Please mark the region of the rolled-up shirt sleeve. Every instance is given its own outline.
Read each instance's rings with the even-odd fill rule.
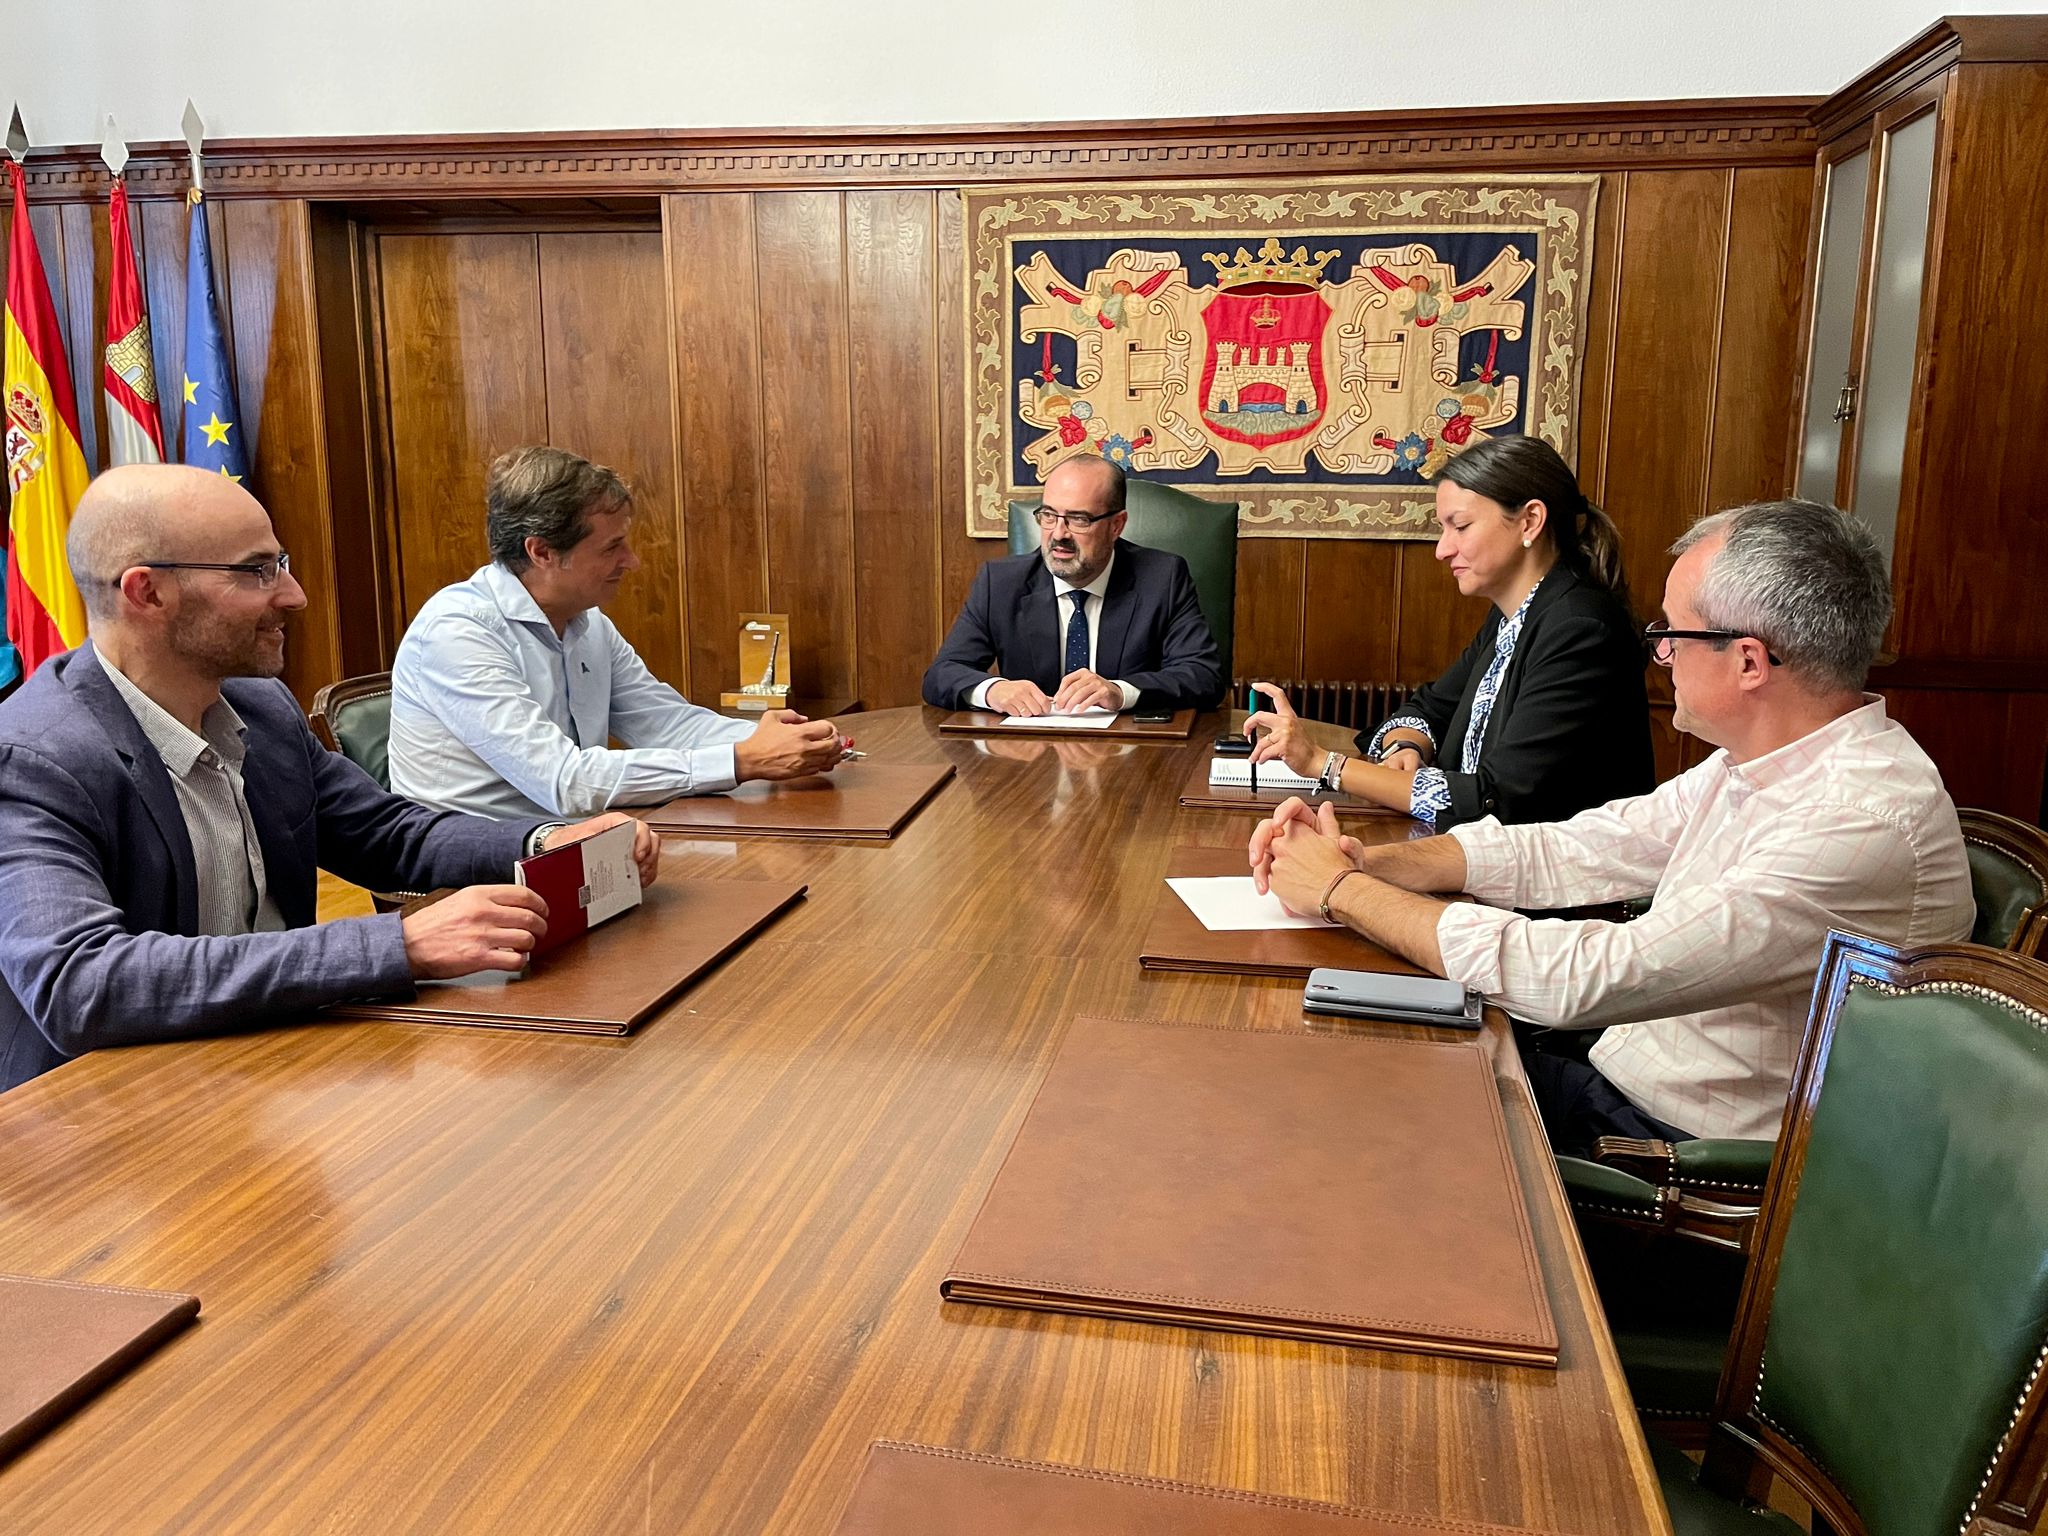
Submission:
[[[611,726],[621,740],[661,743],[615,750],[604,744],[580,746],[541,709],[513,651],[488,630],[458,618],[429,626],[417,648],[413,680],[424,708],[467,748],[533,803],[558,816],[581,817],[622,805],[657,804],[678,796],[729,790],[735,783],[734,743],[752,727],[694,706],[652,675],[624,643],[615,639]]]
[[[1883,817],[1851,807],[1818,805],[1781,824],[1774,839],[1739,853],[1710,882],[1689,882],[1661,892],[1652,910],[1634,922],[1533,920],[1495,906],[1452,905],[1439,918],[1437,935],[1447,975],[1531,1023],[1556,1027],[1597,1027],[1721,1008],[1810,976],[1830,928],[1859,920],[1875,892],[1892,892],[1913,879],[1913,853],[1904,835]]]

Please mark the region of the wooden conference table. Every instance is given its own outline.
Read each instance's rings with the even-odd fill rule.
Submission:
[[[1070,1017],[1081,1011],[1304,1028],[1295,981],[1142,972],[1135,959],[1171,848],[1242,843],[1249,817],[1181,810],[1175,796],[1215,726],[1182,745],[938,738],[935,711],[895,710],[858,717],[860,745],[878,759],[954,762],[960,776],[890,844],[669,841],[666,872],[809,880],[810,898],[630,1040],[428,1026],[333,1024],[94,1054],[0,1097],[0,1269],[198,1293],[201,1321],[0,1471],[0,1530],[11,1532],[829,1532],[874,1439],[889,1438],[1585,1536],[1669,1531],[1635,1418],[1511,1044],[1488,1031],[1563,1348],[1557,1371],[940,1303],[938,1288]]]

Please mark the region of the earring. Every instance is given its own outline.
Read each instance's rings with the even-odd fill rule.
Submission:
[[[1525,537],[1521,542],[1522,547],[1526,549],[1531,548],[1533,544],[1533,540]]]

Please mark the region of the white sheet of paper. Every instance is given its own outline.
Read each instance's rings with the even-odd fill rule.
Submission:
[[[1258,895],[1250,875],[1240,876],[1170,878],[1166,882],[1209,931],[1230,931],[1332,927],[1315,916],[1299,916],[1288,913],[1276,895]]]
[[[1036,729],[1106,729],[1117,717],[1117,711],[1092,710],[1077,713],[1050,713],[1041,715],[1005,717],[1000,723],[1005,726],[1021,726]]]
[[[1282,762],[1266,762],[1258,765],[1257,783],[1260,789],[1280,789],[1303,793],[1320,790],[1322,781],[1297,774]],[[1217,757],[1211,761],[1208,783],[1213,787],[1249,787],[1251,783],[1251,765],[1248,759]]]

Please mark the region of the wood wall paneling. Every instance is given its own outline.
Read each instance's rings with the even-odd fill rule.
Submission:
[[[1628,577],[1643,609],[1654,609],[1668,563],[1664,550],[1706,508],[1709,450],[1715,437],[1714,398],[1728,249],[1729,175],[1722,171],[1692,170],[1629,176],[1613,342],[1614,374],[1606,432],[1605,509],[1621,529]]]
[[[761,415],[769,609],[791,614],[793,654],[783,662],[796,693],[809,696],[860,697],[854,571],[854,472],[849,347],[849,318],[842,194],[827,192],[762,193],[753,197],[760,296]]]
[[[1303,677],[1303,607],[1308,541],[1300,539],[1260,539],[1240,539],[1237,545],[1232,674],[1239,677],[1285,679]]]
[[[225,206],[225,239],[237,274],[228,305],[234,314],[233,351],[241,432],[253,490],[268,510],[281,543],[294,556],[294,574],[308,592],[308,609],[297,619],[287,651],[285,677],[303,703],[340,672],[335,571],[333,567],[318,333],[313,291],[309,206],[302,200],[236,201]]]
[[[766,513],[763,499],[760,376],[760,304],[750,195],[683,194],[663,199],[676,358],[676,420],[683,529],[684,584],[691,624],[687,648],[688,681],[700,699],[738,685],[738,613],[765,609],[768,595]]]
[[[1781,495],[1787,479],[1788,438],[1785,428],[1795,409],[1794,369],[1784,364],[1796,355],[1812,187],[1811,173],[1799,167],[1731,170],[1726,262],[1705,509],[1710,512]]]
[[[487,559],[483,492],[488,465],[496,455],[521,444],[543,441],[547,430],[536,236],[530,234],[382,234],[378,240],[390,459],[404,620],[408,623],[428,597],[445,585],[465,579]]]
[[[858,191],[845,196],[853,418],[855,602],[858,616],[861,696],[875,708],[917,702],[923,673],[951,617],[938,606],[937,450],[936,196],[924,191]]]
[[[1904,726],[1940,762],[1945,786],[1956,805],[1986,808],[2037,821],[2048,809],[2048,692],[1903,689],[1885,688],[1887,713]]]
[[[1483,599],[1463,597],[1445,566],[1436,558],[1434,543],[1404,542],[1399,547],[1399,627],[1396,639],[1396,675],[1385,680],[1408,683],[1424,681],[1436,676],[1466,649],[1485,618],[1488,608]]]
[[[537,243],[547,442],[616,468],[636,491],[632,541],[642,567],[630,575],[607,612],[657,677],[682,682],[687,624],[683,598],[670,391],[670,346],[666,330],[667,278],[659,230],[541,234]]]
[[[1302,602],[1302,675],[1310,679],[1394,679],[1403,546],[1390,541],[1329,541],[1307,562]]]
[[[1614,322],[1621,267],[1619,262],[1620,234],[1625,224],[1627,177],[1620,172],[1603,173],[1596,203],[1585,332],[1581,338],[1581,372],[1578,391],[1579,431],[1574,468],[1582,488],[1597,505],[1604,505],[1606,427],[1614,361]]]
[[[320,362],[321,409],[326,449],[330,546],[335,589],[328,595],[336,627],[338,675],[352,676],[386,669],[397,644],[395,569],[379,501],[372,489],[377,469],[372,447],[371,361],[378,355],[372,342],[366,233],[358,223],[332,208],[310,207],[313,303]]]
[[[1960,69],[1954,78],[1944,139],[1950,200],[1946,243],[1923,314],[1925,380],[1941,378],[1943,387],[1923,389],[1927,402],[1921,431],[1910,438],[1901,508],[1923,508],[1900,527],[1901,610],[1895,629],[1901,654],[1916,657],[1992,657],[2048,663],[2048,627],[2039,613],[2040,576],[2048,562],[2048,438],[2039,404],[2048,392],[2048,356],[2039,295],[2048,288],[2048,255],[2040,233],[2048,224],[2048,179],[2041,174],[2040,125],[2048,115],[2048,71],[2026,64],[1982,64]]]

